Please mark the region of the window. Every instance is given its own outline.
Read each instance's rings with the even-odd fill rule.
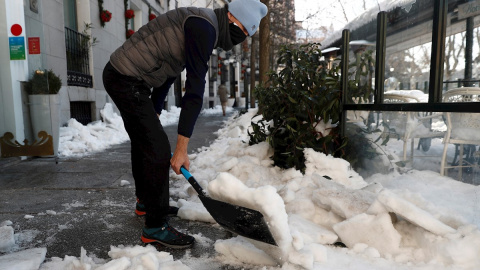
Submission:
[[[65,27],[67,27],[73,30],[77,31],[78,29],[77,24],[76,5],[76,0],[64,0],[64,19]]]

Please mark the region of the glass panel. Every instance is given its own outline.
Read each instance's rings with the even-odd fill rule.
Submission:
[[[480,58],[480,43],[480,19],[479,12],[475,12],[475,9],[468,8],[469,5],[475,4],[475,2],[455,1],[449,1],[449,7],[447,19],[447,24],[445,46],[444,79],[443,91],[465,86],[470,86],[479,87],[480,77],[478,66]]]
[[[64,0],[64,19],[65,27],[67,27],[73,30],[78,31],[77,25],[76,10],[76,0]]]
[[[480,114],[455,113],[397,112],[370,112],[348,111],[347,114],[370,115],[374,117],[374,121],[368,128],[361,119],[356,121],[351,120],[346,123],[345,134],[349,139],[346,153],[353,156],[345,158],[350,161],[354,170],[366,178],[378,173],[388,174],[394,171],[404,173],[413,170],[425,170],[439,173],[443,171],[445,175],[459,181],[476,185],[480,185],[480,152],[479,148],[480,140]],[[458,140],[464,140],[462,145]]]
[[[387,25],[386,54],[384,92],[388,94],[385,98],[385,103],[391,103],[392,99],[391,95],[398,97],[394,102],[427,102],[429,97],[424,94],[428,92],[428,84],[430,73],[431,49],[433,10],[434,0],[429,0],[425,1],[419,1],[402,7],[398,7],[392,10],[387,13]]]
[[[375,16],[375,20],[372,21],[351,32],[350,41],[349,64],[349,82],[346,100],[347,104],[364,104],[373,103],[374,86],[375,76],[375,63],[376,35],[377,21]],[[332,59],[327,53],[325,58],[328,62],[331,66]]]
[[[453,154],[453,158],[449,157],[445,165],[447,175],[457,174],[459,178],[476,184],[480,184],[479,180],[471,175],[478,174],[478,166],[480,163],[480,149],[478,148],[480,144],[480,113],[450,113],[448,112],[444,114],[445,121],[448,128],[445,138],[445,143],[451,146],[448,152]],[[444,93],[443,98],[444,102],[480,102],[480,88],[476,87],[462,87],[448,90]],[[462,170],[457,166],[463,166]]]

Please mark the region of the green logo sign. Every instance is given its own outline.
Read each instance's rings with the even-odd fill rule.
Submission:
[[[9,37],[10,56],[10,60],[25,60],[26,58],[25,39],[23,36],[21,37]]]

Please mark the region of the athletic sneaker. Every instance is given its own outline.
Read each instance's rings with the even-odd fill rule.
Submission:
[[[146,214],[145,205],[137,198],[135,213],[138,216],[145,216]],[[177,215],[179,208],[174,206],[169,206],[168,216],[177,216]]]
[[[141,238],[142,242],[147,244],[150,243],[158,243],[164,246],[171,248],[176,248],[178,249],[191,247],[195,243],[195,238],[189,235],[179,232],[168,224],[168,222],[165,222],[162,227],[156,228],[148,228],[144,227]]]

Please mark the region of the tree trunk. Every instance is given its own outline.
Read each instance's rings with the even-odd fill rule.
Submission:
[[[253,35],[251,39],[251,46],[250,67],[250,106],[251,108],[255,108],[255,97],[254,93],[256,77],[256,72],[255,74],[256,68],[256,35]]]
[[[260,27],[259,36],[260,34],[259,41],[259,67],[260,83],[266,83],[268,79],[267,73],[269,68],[270,52],[270,10],[265,17],[261,20]],[[270,7],[269,0],[260,0],[268,7]]]

